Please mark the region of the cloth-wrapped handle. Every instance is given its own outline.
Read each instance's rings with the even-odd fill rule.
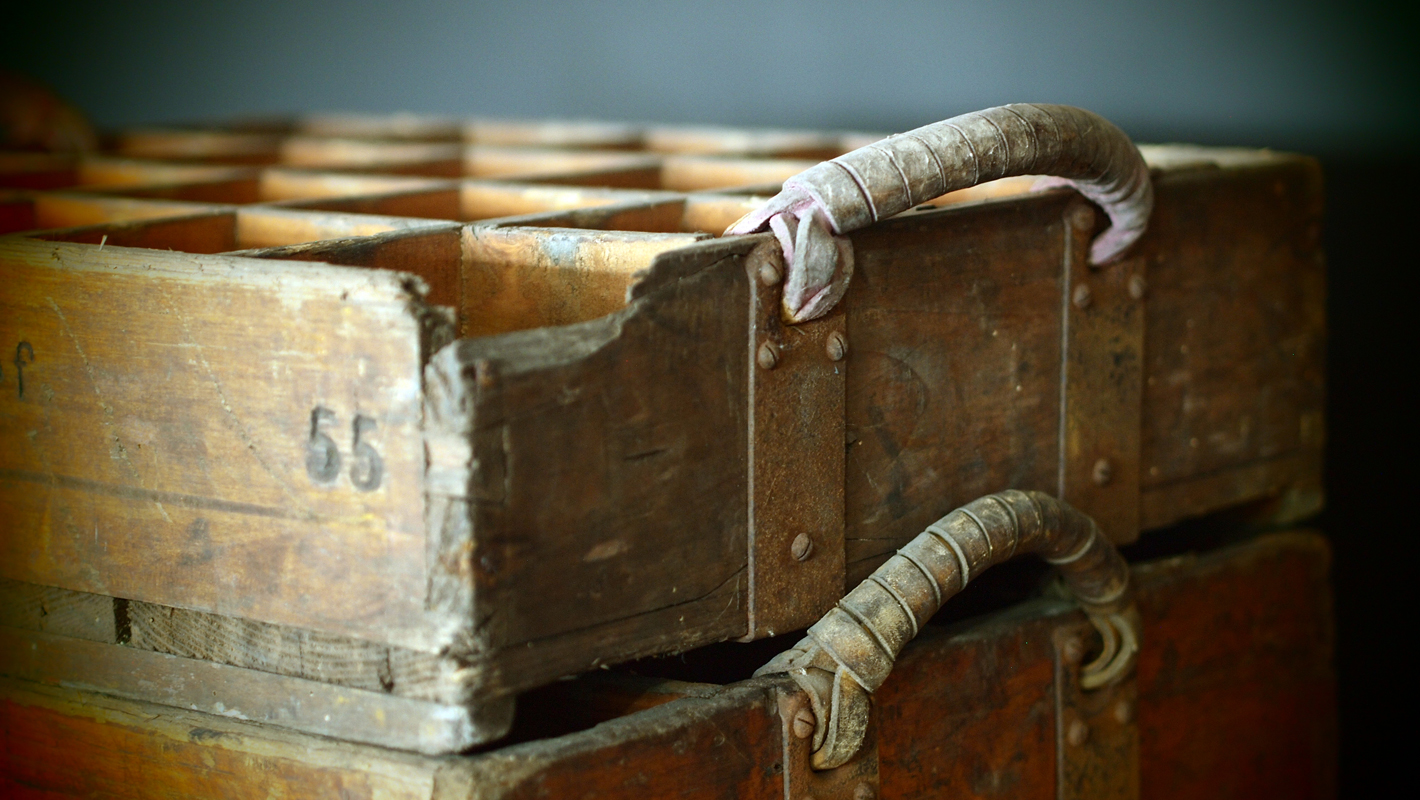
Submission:
[[[755,674],[788,673],[809,696],[816,718],[813,765],[820,770],[839,766],[851,759],[861,745],[866,731],[871,694],[885,682],[901,649],[946,601],[962,590],[973,576],[1020,553],[1038,553],[1062,573],[1068,587],[1102,635],[1105,650],[1081,671],[1081,686],[1095,689],[1120,679],[1133,667],[1139,644],[1139,622],[1129,585],[1129,567],[1091,518],[1048,494],[1010,490],[982,498],[957,509],[928,527],[851,592],[809,629],[805,638],[764,666]]]
[[[817,165],[787,180],[777,196],[730,227],[726,234],[747,234],[771,229],[783,245],[787,270],[784,294],[785,317],[796,322],[823,316],[836,304],[846,290],[853,268],[851,246],[841,236],[955,190],[1010,176],[1029,175],[1050,176],[1073,187],[1104,208],[1112,223],[1091,245],[1091,262],[1101,265],[1117,258],[1143,233],[1154,201],[1147,167],[1136,147],[1118,127],[1092,112],[1071,106],[1040,104],[1012,104],[963,115],[881,140]]]

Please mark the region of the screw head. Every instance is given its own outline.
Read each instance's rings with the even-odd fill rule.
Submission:
[[[764,342],[758,349],[756,356],[756,361],[761,368],[768,370],[772,370],[777,366],[778,360],[778,348],[771,342]]]
[[[1063,643],[1062,648],[1062,655],[1066,662],[1072,664],[1077,664],[1081,662],[1084,656],[1084,643],[1080,637],[1076,636],[1072,636]]]
[[[1092,231],[1096,222],[1096,214],[1094,208],[1087,204],[1081,203],[1072,207],[1068,213],[1068,221],[1071,226],[1080,231]]]
[[[1130,277],[1128,281],[1128,292],[1131,298],[1135,300],[1139,300],[1143,299],[1147,291],[1147,282],[1143,276],[1136,274]]]
[[[1121,699],[1115,705],[1113,709],[1113,716],[1120,724],[1127,724],[1132,720],[1134,712],[1133,704],[1126,700]]]
[[[1079,719],[1075,719],[1070,724],[1067,731],[1067,740],[1070,745],[1078,747],[1086,742],[1090,733],[1090,728],[1085,722]]]
[[[873,800],[877,794],[874,789],[868,782],[862,782],[854,789],[853,800]]]
[[[833,331],[828,336],[826,342],[826,351],[830,359],[835,362],[843,360],[846,356],[848,351],[848,343],[845,335],[840,331]]]
[[[1104,486],[1111,482],[1112,476],[1112,464],[1108,459],[1102,458],[1095,462],[1092,471],[1092,478],[1095,484],[1099,486]]]
[[[791,548],[791,553],[796,560],[802,562],[807,560],[811,557],[814,548],[813,541],[805,534],[801,533],[792,541]]]
[[[766,286],[772,286],[778,284],[782,279],[782,274],[777,264],[773,260],[765,259],[758,268],[758,277],[761,283]]]
[[[1078,308],[1083,309],[1089,306],[1092,300],[1092,292],[1088,284],[1084,283],[1079,283],[1073,291],[1072,298],[1073,304]]]
[[[806,739],[813,735],[815,729],[816,721],[815,717],[811,709],[807,707],[802,707],[795,715],[791,724],[792,732],[797,738]]]

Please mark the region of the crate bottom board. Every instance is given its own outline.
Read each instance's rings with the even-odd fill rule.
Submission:
[[[7,654],[0,664],[0,674],[36,682],[53,684],[287,728],[303,732],[429,754],[459,752],[504,735],[512,721],[513,699],[468,706],[448,705],[104,643],[0,626],[0,651]]]

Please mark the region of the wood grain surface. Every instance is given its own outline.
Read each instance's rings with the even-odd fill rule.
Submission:
[[[394,273],[263,261],[9,239],[0,243],[7,288],[0,298],[0,339],[8,353],[0,390],[1,575],[16,580],[436,649],[459,623],[425,610],[421,410],[422,294],[413,277]]]
[[[609,690],[601,701],[572,689],[564,696],[586,708],[619,706],[639,711],[578,731],[462,757],[428,758],[282,731],[272,727],[17,681],[0,681],[0,787],[17,796],[82,796],[101,790],[115,797],[179,796],[196,791],[239,797],[347,790],[348,796],[470,798],[657,796],[775,798],[783,796],[782,735],[773,700],[775,688],[793,687],[786,678],[757,679],[719,688],[623,678],[589,682],[582,691]],[[1326,797],[1334,795],[1334,709],[1327,546],[1316,533],[1291,532],[1264,536],[1218,551],[1138,565],[1135,572],[1144,636],[1137,675],[1141,797]],[[1055,798],[1056,733],[1051,632],[1083,623],[1081,613],[1058,601],[1040,599],[992,616],[945,627],[929,626],[906,650],[876,698],[882,797]],[[646,700],[626,695],[640,685]]]

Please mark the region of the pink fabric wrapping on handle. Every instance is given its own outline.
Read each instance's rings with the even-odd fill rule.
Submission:
[[[785,315],[795,323],[824,315],[835,305],[845,292],[853,270],[852,248],[842,236],[952,191],[1000,178],[1023,175],[1047,175],[1073,187],[1104,208],[1112,223],[1091,245],[1091,262],[1102,265],[1120,257],[1144,232],[1154,199],[1147,166],[1135,146],[1119,128],[1092,112],[1070,106],[1016,103],[960,116],[887,138],[817,165],[787,180],[777,196],[730,227],[727,236],[772,230],[784,248],[787,270],[784,295]]]

